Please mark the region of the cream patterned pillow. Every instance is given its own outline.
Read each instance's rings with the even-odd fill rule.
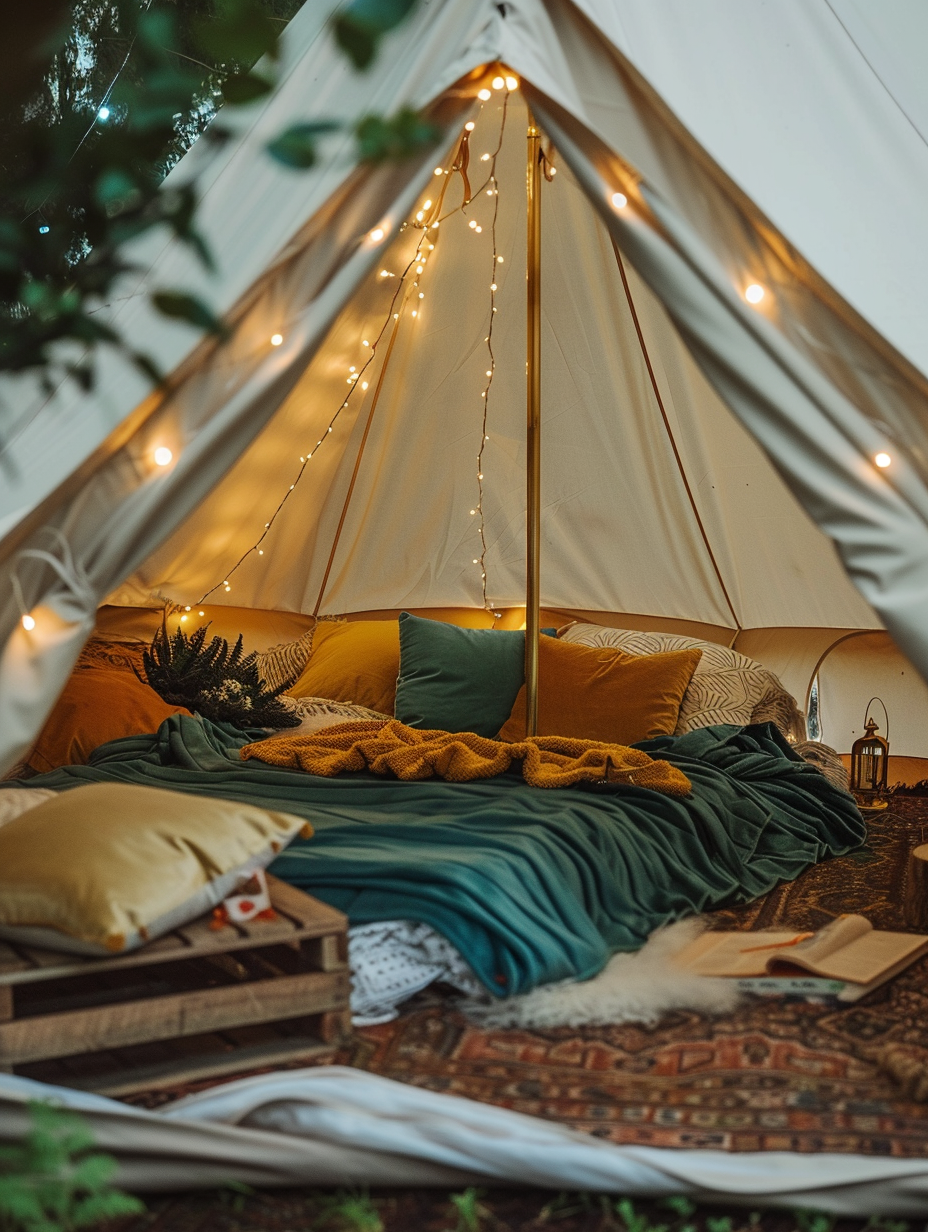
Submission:
[[[294,698],[284,694],[281,699],[292,711],[301,717],[300,727],[283,729],[288,736],[308,735],[328,727],[347,722],[358,721],[387,720],[393,717],[353,703],[341,703],[324,698],[310,697]]]
[[[694,648],[702,650],[702,656],[683,698],[675,735],[712,725],[774,722],[789,740],[806,740],[805,720],[795,701],[774,674],[755,661],[733,650],[715,643],[673,634],[641,632],[577,623],[563,633],[563,640],[590,646],[615,647],[635,656]]]
[[[269,689],[274,689],[297,680],[305,668],[311,652],[315,626],[312,627],[298,639],[277,645],[257,654],[257,667],[260,678]]]

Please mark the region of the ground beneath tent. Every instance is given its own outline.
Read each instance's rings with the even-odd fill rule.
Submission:
[[[685,1012],[665,1017],[658,1027],[621,1026],[550,1030],[482,1030],[472,1026],[448,1001],[428,992],[394,1023],[362,1029],[334,1061],[429,1089],[447,1092],[553,1120],[616,1143],[740,1151],[781,1150],[923,1157],[928,1153],[928,1104],[909,1099],[888,1070],[902,1062],[928,1073],[928,958],[857,1004],[848,1006],[753,998],[734,1014],[715,1019]],[[776,926],[815,928],[844,911],[865,913],[878,928],[901,929],[900,894],[909,850],[928,836],[928,799],[899,800],[872,823],[867,850],[819,866],[753,904],[716,914],[719,926],[755,929]],[[143,1100],[149,1107],[182,1093],[176,1090]]]
[[[809,1211],[776,1211],[754,1212],[712,1205],[696,1207],[684,1200],[634,1202],[600,1194],[553,1194],[539,1190],[467,1190],[457,1193],[422,1189],[398,1191],[376,1190],[368,1194],[318,1190],[271,1191],[248,1195],[226,1191],[152,1200],[147,1215],[119,1226],[118,1232],[860,1232],[908,1232],[918,1224],[902,1220],[839,1220]]]

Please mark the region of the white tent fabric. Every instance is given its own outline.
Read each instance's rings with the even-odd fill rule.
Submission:
[[[840,289],[924,368],[919,329],[928,300],[920,285],[899,284],[925,261],[917,205],[928,170],[918,91],[900,38],[874,37],[853,5],[646,4],[641,0],[445,0],[421,7],[367,76],[356,77],[335,53],[316,6],[307,4],[288,29],[283,89],[239,120],[240,140],[206,167],[203,222],[220,255],[220,275],[204,289],[235,326],[229,343],[193,343],[188,331],[152,317],[142,291],[191,282],[190,260],[176,244],[148,241],[141,256],[149,272],[108,310],[113,321],[173,373],[168,392],[149,396],[121,362],[110,359],[91,399],[64,388],[48,407],[35,407],[18,387],[26,425],[11,446],[16,472],[3,496],[0,571],[16,578],[37,627],[27,634],[11,587],[0,618],[0,755],[7,766],[23,753],[47,712],[105,597],[150,604],[153,593],[191,604],[223,579],[279,502],[299,455],[325,431],[360,339],[386,308],[377,270],[398,261],[412,234],[400,231],[449,157],[488,64],[513,68],[562,162],[560,177],[545,187],[545,295],[543,600],[547,605],[678,618],[733,630],[886,628],[916,667],[928,675],[928,381],[836,292]],[[472,516],[489,277],[486,247],[458,214],[447,220],[428,272],[423,319],[413,324],[407,303],[320,610],[481,605]],[[488,596],[493,605],[518,603],[522,587],[521,407],[523,374],[519,103],[514,103],[500,166],[499,358],[485,459]],[[358,398],[340,419],[260,556],[251,553],[233,581],[237,604],[313,611],[369,409]],[[445,134],[437,150],[399,166],[353,168],[344,135],[306,177],[274,169],[262,151],[266,137],[306,110],[351,118],[408,103],[430,105]],[[893,277],[888,294],[871,252],[860,262],[853,230],[879,220]],[[747,118],[739,125],[706,98],[703,73],[745,90]],[[822,117],[812,138],[773,127],[774,103],[786,98],[806,125]],[[854,225],[841,231],[833,185],[858,184]],[[498,93],[478,117],[474,141],[489,150],[500,107]],[[823,135],[845,178],[812,173],[809,162]],[[693,137],[638,72],[643,69],[680,105]],[[789,244],[797,237],[832,277],[833,290]],[[905,38],[923,29],[910,5],[894,10]],[[192,175],[204,159],[196,146],[173,174]],[[156,468],[151,454],[162,443],[175,453],[171,467]],[[755,280],[768,292],[754,308],[741,295]],[[37,551],[64,554],[74,557],[56,571]],[[760,211],[768,199],[789,240]],[[885,473],[871,463],[880,449],[894,458]]]
[[[289,1071],[235,1081],[150,1112],[100,1097],[0,1074],[0,1141],[21,1137],[28,1125],[27,1102],[38,1098],[81,1113],[100,1147],[117,1157],[116,1183],[131,1190],[156,1192],[202,1188],[237,1182],[263,1186],[312,1185],[457,1186],[476,1183],[502,1183],[651,1197],[685,1193],[698,1200],[736,1205],[813,1208],[851,1217],[928,1215],[928,1161],[832,1154],[748,1153],[618,1146],[543,1120],[455,1096],[432,1092],[352,1069],[330,1067]]]

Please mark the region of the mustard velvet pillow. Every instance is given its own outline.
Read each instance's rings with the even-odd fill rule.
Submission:
[[[33,945],[91,955],[128,951],[207,912],[231,893],[241,878],[265,866],[297,835],[313,833],[302,818],[241,803],[128,784],[104,783],[76,787],[30,809],[0,828],[0,937]]]
[[[398,620],[378,621],[321,621],[316,625],[309,660],[299,679],[288,691],[291,696],[322,698],[363,706],[384,714],[393,716],[400,655]]]
[[[128,669],[86,667],[73,672],[26,761],[27,766],[36,773],[43,773],[62,766],[86,764],[92,752],[101,745],[120,738],[155,732],[166,718],[176,714],[191,714],[188,709],[167,703],[147,684],[140,680]]]
[[[539,642],[538,735],[560,735],[626,745],[662,735],[674,733],[683,696],[702,654],[696,649],[634,657],[614,648],[588,647],[544,637]],[[525,685],[517,696],[510,716],[500,733],[501,740],[517,741],[525,738]]]

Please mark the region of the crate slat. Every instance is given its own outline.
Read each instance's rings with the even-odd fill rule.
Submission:
[[[306,1015],[343,1008],[347,1002],[349,983],[346,972],[314,972],[205,989],[76,1011],[0,1022],[0,1066],[96,1051],[154,1040],[200,1034],[222,1028],[292,1017],[295,1011]]]
[[[207,916],[129,953],[106,957],[91,957],[23,946],[7,947],[15,957],[17,966],[5,968],[0,964],[0,985],[29,983],[79,974],[83,972],[101,972],[183,958],[293,942],[347,932],[347,918],[340,912],[269,875],[268,881],[272,902],[279,915],[275,921],[255,921],[234,929],[229,926],[215,931],[210,928],[211,916]]]
[[[26,958],[16,952],[15,948],[0,940],[0,976],[8,972],[17,972],[32,967]]]
[[[204,1054],[200,1057],[172,1058],[159,1063],[122,1069],[115,1073],[68,1079],[66,1085],[92,1093],[114,1097],[176,1085],[266,1067],[274,1067],[291,1061],[312,1060],[332,1052],[332,1044],[322,1042],[315,1036],[295,1037],[289,1039],[239,1047],[227,1053]]]

